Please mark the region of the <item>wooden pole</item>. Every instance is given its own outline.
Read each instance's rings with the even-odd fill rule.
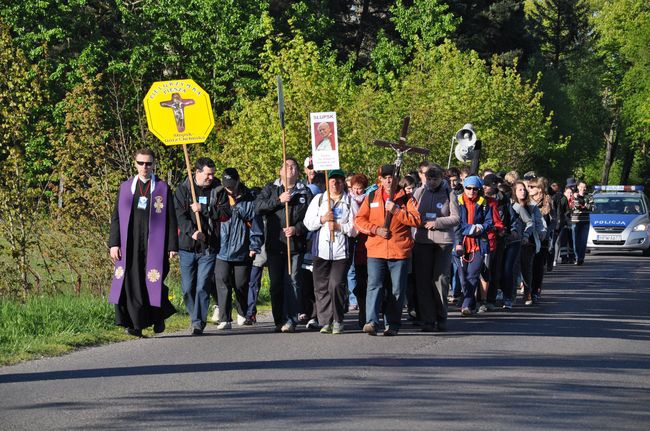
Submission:
[[[283,159],[284,181],[287,182],[286,159],[286,135],[284,127],[282,129],[282,141]],[[292,272],[291,255],[291,244],[290,246],[291,237],[286,237],[287,249],[287,257],[288,269],[288,273],[290,276]],[[290,223],[289,210],[289,203],[285,202],[285,225],[288,229]],[[284,183],[285,191],[289,190],[288,184]]]
[[[328,213],[332,212],[331,201],[330,193],[329,188],[329,181],[328,172],[329,171],[325,170],[326,186],[327,199],[328,207]],[[333,224],[332,222],[328,222],[328,227],[330,231],[330,241],[333,242],[335,234],[333,228]]]
[[[192,202],[195,203],[197,202],[196,195],[193,178],[191,165],[190,164],[189,156],[186,144],[182,144],[183,148],[186,164],[191,193],[192,197]],[[201,224],[200,213],[195,213],[197,223],[198,231],[202,233],[202,228]]]

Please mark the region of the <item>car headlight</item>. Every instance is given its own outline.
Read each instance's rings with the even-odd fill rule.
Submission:
[[[633,228],[633,231],[643,231],[647,230],[648,226],[649,225],[643,224],[639,224]]]

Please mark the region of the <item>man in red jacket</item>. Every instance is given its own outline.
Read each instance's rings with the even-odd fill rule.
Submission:
[[[400,189],[390,201],[390,190],[394,173],[394,165],[385,165],[381,167],[379,179],[381,185],[363,201],[355,220],[356,229],[368,236],[366,244],[368,259],[368,286],[366,300],[366,323],[363,328],[364,332],[370,335],[376,335],[379,324],[378,317],[383,296],[383,284],[385,276],[390,273],[392,287],[387,296],[386,307],[384,311],[385,329],[383,335],[388,336],[396,336],[401,325],[401,315],[404,302],[407,280],[408,262],[413,244],[410,228],[420,226],[420,216],[415,201]],[[388,228],[384,227],[386,216],[390,213],[392,218]]]

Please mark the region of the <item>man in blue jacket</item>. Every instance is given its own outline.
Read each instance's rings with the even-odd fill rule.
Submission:
[[[246,319],[248,304],[248,285],[252,264],[256,255],[260,253],[263,242],[263,225],[260,217],[256,217],[255,210],[255,198],[253,194],[240,180],[238,172],[235,168],[226,168],[222,176],[222,188],[217,192],[218,199],[222,198],[228,202],[231,217],[222,217],[220,229],[220,247],[215,265],[215,277],[219,309],[219,322],[217,330],[231,329],[232,292],[235,291],[235,304],[238,315],[237,322],[240,326],[248,323]]]

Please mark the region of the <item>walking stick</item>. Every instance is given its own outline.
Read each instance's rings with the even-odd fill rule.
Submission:
[[[279,116],[281,125],[282,135],[283,167],[285,182],[287,178],[286,167],[286,144],[285,121],[285,111],[282,78],[278,74],[277,79],[278,102]],[[291,244],[290,246],[291,237],[286,237],[287,247],[287,255],[288,273],[290,276],[292,272],[291,255]],[[288,202],[285,202],[285,227],[289,228],[289,206]],[[285,191],[288,191],[288,184],[285,184]]]

